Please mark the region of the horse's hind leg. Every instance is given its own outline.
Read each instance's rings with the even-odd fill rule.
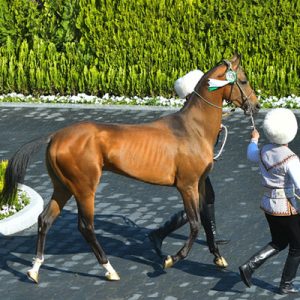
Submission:
[[[95,194],[91,194],[89,195],[83,195],[75,197],[77,202],[78,210],[78,228],[81,233],[87,242],[91,247],[98,261],[107,271],[105,275],[107,279],[113,281],[121,279],[118,274],[111,265],[107,258],[105,253],[103,249],[97,240],[96,235],[94,229],[94,200]]]
[[[50,201],[38,218],[38,235],[36,257],[34,260],[33,266],[27,273],[28,277],[35,282],[38,283],[38,276],[40,267],[44,261],[44,252],[46,236],[47,233],[53,223],[59,215],[64,206],[71,196],[71,194],[66,188],[61,185],[54,185],[54,189],[53,194]]]

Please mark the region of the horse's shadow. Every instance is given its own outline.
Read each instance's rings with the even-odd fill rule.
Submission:
[[[142,227],[138,226],[127,217],[120,215],[105,215],[95,214],[95,230],[98,240],[106,253],[110,257],[117,257],[148,265],[157,271],[162,269],[160,265],[161,260],[152,250],[147,235],[150,230]],[[47,235],[45,251],[45,255],[75,255],[79,254],[92,253],[91,249],[77,229],[77,213],[65,210],[52,226]],[[26,276],[17,270],[13,265],[17,264],[31,267],[31,260],[35,255],[37,234],[31,235],[20,235],[16,234],[11,236],[0,236],[0,253],[2,257],[0,264],[0,268],[11,273],[21,281],[27,281]],[[41,268],[49,270],[100,278],[98,275],[91,275],[83,272],[79,272],[59,267],[54,267],[47,265],[47,259]],[[27,255],[30,260],[26,259]]]
[[[153,270],[147,274],[150,278],[161,276],[167,272],[162,267],[162,259],[153,251],[149,240],[147,236],[151,229],[139,226],[123,215],[95,214],[95,225],[97,238],[109,257],[117,257],[129,260],[141,264],[149,265]],[[45,255],[78,254],[91,253],[91,249],[85,241],[77,229],[77,214],[69,211],[63,211],[62,215],[51,228],[47,236]],[[0,243],[2,251],[2,259],[0,263],[0,267],[14,275],[20,281],[28,281],[26,275],[16,269],[15,264],[22,265],[30,267],[31,261],[25,258],[22,258],[20,254],[24,254],[31,257],[35,256],[35,247],[37,235],[15,235],[8,237],[0,236]],[[234,272],[230,270],[221,270],[213,265],[185,259],[172,267],[195,276],[202,277],[211,277],[219,279],[213,290],[220,291],[229,291],[242,293],[233,287],[241,281],[238,272]],[[73,271],[67,268],[47,265],[47,260],[41,269],[72,274],[88,277],[92,277],[104,279],[104,277],[83,272]],[[252,283],[262,288],[274,292],[274,287],[262,280],[254,279]],[[177,239],[186,240],[185,236],[176,233],[171,235]],[[202,245],[206,243],[200,239],[196,241]],[[10,243],[14,244],[14,250],[9,248]]]

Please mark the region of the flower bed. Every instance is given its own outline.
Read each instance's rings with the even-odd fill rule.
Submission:
[[[19,184],[18,186],[17,193],[12,195],[9,199],[0,199],[0,234],[7,235],[13,234],[17,232],[25,229],[31,226],[37,222],[38,216],[41,212],[43,208],[43,201],[39,194],[29,187],[25,185]],[[3,161],[0,161],[0,192],[3,188],[5,172],[8,164],[7,159]]]
[[[20,189],[18,189],[17,195],[17,199],[16,203],[11,205],[7,204],[3,204],[0,208],[0,220],[4,219],[16,213],[21,210],[27,205],[29,204],[30,200],[26,192]]]
[[[14,194],[8,199],[4,199],[0,198],[0,220],[1,220],[10,216],[14,214],[25,207],[29,202],[29,198],[28,198],[26,193],[25,192],[18,189],[16,194]],[[0,161],[0,193],[2,190],[4,185],[4,181],[6,169],[8,165],[8,161],[7,160],[4,160]]]
[[[133,97],[117,96],[106,94],[102,97],[93,96],[91,95],[81,94],[69,96],[52,95],[46,96],[35,97],[31,95],[26,96],[22,94],[12,93],[5,95],[0,95],[0,102],[14,102],[37,103],[52,103],[75,104],[89,104],[112,105],[136,105],[153,106],[176,107],[181,107],[184,103],[186,99],[174,98],[165,98],[161,96],[153,97],[146,97],[142,98],[137,96]],[[267,97],[262,95],[261,91],[257,90],[257,95],[261,104],[262,108],[283,107],[294,109],[300,108],[300,97],[293,95],[286,97],[279,98],[275,96],[271,96]]]
[[[39,194],[28,186],[19,184],[18,189],[22,192],[20,193],[25,193],[27,198],[29,199],[29,203],[23,208],[17,212],[10,216],[0,220],[0,234],[5,235],[10,235],[16,233],[25,229],[33,225],[37,222],[39,214],[43,211],[43,200]]]

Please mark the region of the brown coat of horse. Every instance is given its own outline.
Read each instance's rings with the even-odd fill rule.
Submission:
[[[194,91],[181,110],[148,123],[135,125],[115,124],[103,124],[91,122],[78,123],[62,129],[48,136],[29,143],[15,154],[9,162],[3,196],[14,192],[18,182],[23,180],[29,157],[33,153],[43,144],[48,144],[46,152],[46,165],[53,184],[54,191],[51,200],[39,217],[38,226],[37,257],[33,267],[27,274],[30,278],[37,282],[39,268],[44,259],[43,255],[46,235],[51,225],[72,195],[76,198],[78,209],[78,228],[91,247],[100,264],[107,269],[106,277],[110,280],[118,280],[119,276],[110,264],[94,233],[94,202],[96,189],[100,181],[103,170],[115,172],[153,184],[175,186],[181,194],[190,225],[190,234],[186,243],[176,254],[167,258],[164,263],[165,267],[171,266],[177,261],[186,257],[197,237],[200,225],[199,210],[199,192],[201,200],[204,192],[204,181],[207,173],[211,170],[213,162],[213,148],[220,128],[222,116],[222,104],[223,98],[250,113],[254,112],[259,108],[256,96],[249,84],[240,65],[240,58],[237,54],[229,61],[224,61],[205,74],[197,84]],[[224,80],[228,70],[236,72],[238,80],[214,91],[208,91],[208,78]],[[198,183],[203,189],[198,191]]]

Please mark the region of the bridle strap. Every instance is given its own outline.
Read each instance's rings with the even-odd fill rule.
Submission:
[[[213,107],[220,109],[224,108],[221,106],[216,105],[212,103],[207,100],[197,92],[194,90],[193,92],[206,103]]]
[[[249,101],[249,99],[250,95],[253,93],[253,89],[248,96],[246,94],[241,86],[238,82],[237,80],[236,83],[242,94],[245,99],[247,99],[242,103],[246,103],[244,102]]]
[[[237,80],[236,83],[241,92],[242,96],[245,98],[245,102],[244,100],[242,106],[247,102],[251,102],[249,100],[250,96],[253,92],[253,89],[248,96],[247,94],[246,96],[246,94],[243,89],[238,82]],[[250,117],[253,128],[253,129],[257,129],[256,128],[255,124],[252,110],[250,110]]]

